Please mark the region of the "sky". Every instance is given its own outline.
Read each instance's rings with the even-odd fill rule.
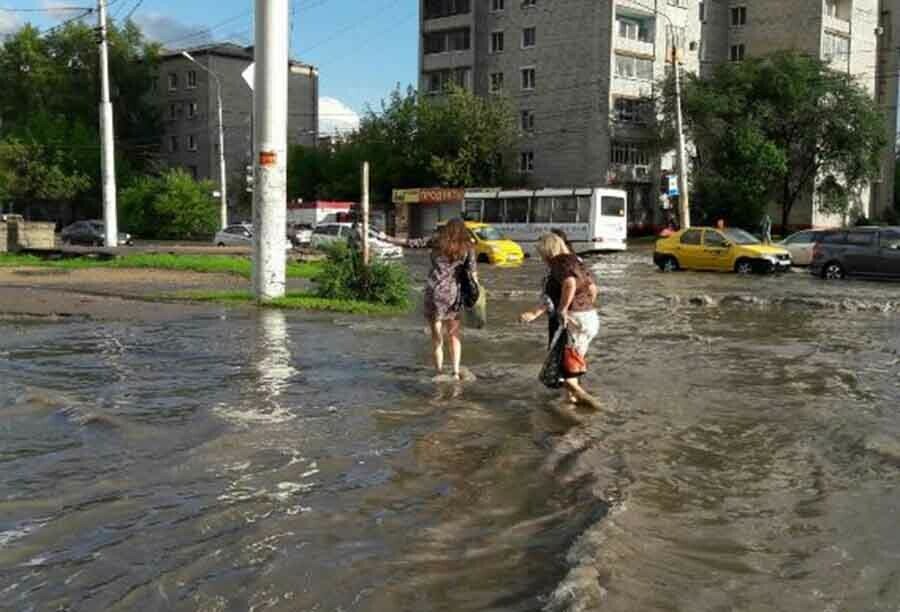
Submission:
[[[416,80],[418,42],[418,0],[288,0],[292,58],[317,66],[320,78],[320,132],[327,133],[334,127],[353,127],[358,114],[364,112],[367,104],[376,109],[398,83],[404,88]],[[253,0],[108,0],[110,17],[123,19],[130,14],[148,37],[177,48],[195,46],[214,41],[230,41],[252,45],[253,31]],[[60,7],[96,6],[96,0],[0,0],[0,8],[41,9],[40,12],[8,12],[0,10],[0,37],[29,21],[40,27],[52,26],[74,14]]]

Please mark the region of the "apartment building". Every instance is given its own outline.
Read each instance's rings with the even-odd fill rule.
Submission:
[[[834,69],[852,73],[875,96],[875,63],[878,38],[878,0],[421,0],[419,87],[423,93],[438,94],[449,81],[484,96],[505,95],[513,102],[519,119],[518,166],[524,181],[534,187],[615,184],[629,192],[631,222],[648,225],[658,219],[660,176],[675,171],[674,155],[654,152],[648,124],[654,119],[647,103],[670,68],[673,45],[684,70],[707,75],[721,62],[736,61],[782,49],[793,49],[828,59]],[[792,225],[819,225],[830,221],[817,216],[814,193],[795,207]],[[868,214],[868,192],[861,194]]]
[[[217,91],[216,82],[204,68],[215,73],[221,82],[223,108],[224,142],[230,201],[234,202],[242,189],[246,166],[252,157],[252,91],[241,74],[253,63],[253,48],[224,43],[185,50],[197,63],[192,62],[179,51],[167,51],[162,57],[158,76],[153,83],[163,122],[160,147],[162,162],[170,167],[182,167],[196,178],[219,182],[219,157]],[[291,60],[289,67],[288,143],[316,146],[318,134],[318,73],[317,68]]]

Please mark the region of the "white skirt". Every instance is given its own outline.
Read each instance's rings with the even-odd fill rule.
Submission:
[[[570,335],[571,343],[582,356],[586,356],[588,350],[591,343],[599,331],[599,319],[598,312],[592,308],[592,310],[579,312],[569,312],[567,329]]]

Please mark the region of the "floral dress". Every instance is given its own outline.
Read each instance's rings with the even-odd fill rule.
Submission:
[[[460,298],[459,271],[462,266],[474,273],[476,269],[475,257],[474,252],[470,251],[465,258],[453,261],[442,255],[432,254],[431,258],[432,266],[426,282],[424,300],[424,313],[427,320],[431,321],[452,320],[457,319],[462,308],[462,301]]]

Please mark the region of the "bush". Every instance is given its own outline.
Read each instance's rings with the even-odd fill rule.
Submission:
[[[194,239],[209,238],[218,229],[219,217],[218,202],[212,197],[213,185],[207,181],[196,181],[182,170],[176,168],[158,177],[141,177],[121,193],[120,198],[124,229],[140,237],[167,239]]]
[[[345,243],[336,243],[326,248],[327,258],[321,273],[314,279],[317,284],[317,297],[345,300],[354,300],[405,308],[409,301],[409,284],[406,269],[401,265],[376,260],[365,267],[360,251],[349,248]]]

